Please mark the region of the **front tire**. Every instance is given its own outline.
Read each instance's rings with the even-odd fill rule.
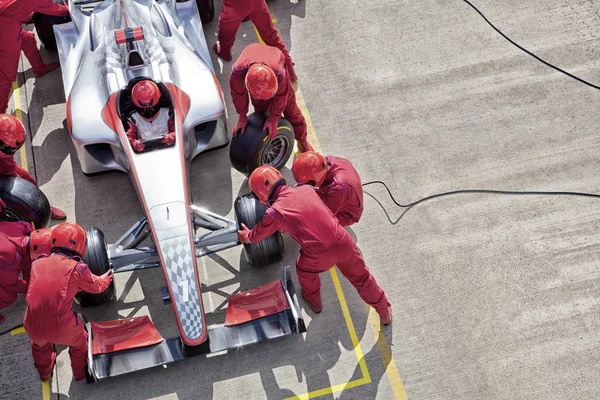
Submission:
[[[35,229],[48,227],[51,220],[51,210],[49,201],[43,192],[36,186],[30,182],[19,177],[11,176],[0,176],[0,198],[5,202],[6,207],[0,214],[0,220],[7,221],[25,221],[33,224]]]
[[[277,135],[273,140],[268,140],[267,132],[262,130],[267,117],[264,113],[256,112],[249,115],[247,125],[244,134],[239,133],[231,139],[230,150],[230,159],[234,168],[240,172],[249,176],[257,167],[265,165],[269,165],[279,170],[283,168],[292,154],[295,140],[293,127],[290,122],[283,118],[279,118]]]
[[[104,235],[99,228],[93,227],[86,229],[87,239],[87,243],[86,252],[83,260],[88,266],[91,272],[96,275],[102,275],[112,268],[111,267]],[[108,288],[103,292],[99,294],[93,294],[81,291],[75,297],[79,305],[83,307],[90,307],[105,304],[116,300],[116,291],[114,279]]]
[[[257,243],[244,244],[244,254],[247,261],[251,266],[260,267],[276,263],[282,260],[285,255],[285,249],[281,233],[278,232]],[[250,194],[246,194],[238,197],[235,201],[234,206],[236,218],[240,227],[242,223],[251,229],[261,221],[267,208],[259,202]]]

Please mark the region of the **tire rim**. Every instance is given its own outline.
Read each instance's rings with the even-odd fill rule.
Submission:
[[[0,214],[0,220],[10,222],[17,222],[22,220],[22,219],[19,214],[12,210],[8,208],[5,208]]]
[[[278,136],[269,142],[263,151],[261,159],[263,165],[269,165],[275,167],[279,165],[285,158],[289,145],[288,140],[283,136]]]

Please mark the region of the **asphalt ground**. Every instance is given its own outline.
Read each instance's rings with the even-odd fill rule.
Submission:
[[[169,399],[228,398],[459,399],[600,399],[599,283],[598,199],[554,196],[455,195],[426,202],[403,213],[379,186],[366,189],[364,217],[351,230],[368,264],[393,304],[394,323],[383,329],[346,280],[336,272],[322,274],[324,311],[318,315],[304,309],[308,332],[212,357],[201,357],[89,385],[72,381],[67,351],[62,347],[51,385],[42,386],[33,367],[25,333],[0,336],[0,398]],[[297,95],[311,126],[310,141],[325,153],[351,159],[364,181],[383,179],[403,204],[436,193],[458,189],[549,190],[600,192],[597,155],[600,145],[597,138],[599,92],[541,64],[501,38],[463,1],[298,1],[277,0],[268,2],[277,26],[291,52],[300,79]],[[36,80],[25,59],[11,110],[18,107],[32,138],[24,158],[52,203],[66,210],[71,221],[102,228],[111,243],[142,215],[128,176],[118,172],[91,177],[82,174],[66,129],[64,99],[59,70]],[[545,59],[585,79],[600,84],[599,9],[592,1],[531,0],[527,2],[478,0],[475,4],[507,35]],[[216,323],[224,319],[227,295],[278,279],[282,266],[294,264],[298,247],[287,237],[285,261],[260,271],[247,266],[238,247],[198,261],[209,322]],[[162,271],[155,270],[116,275],[119,302],[85,311],[93,321],[147,314],[165,337],[177,334],[172,309],[161,304]],[[230,167],[227,148],[197,157],[192,166],[194,201],[212,211],[232,217],[234,197],[247,191],[243,176]],[[212,57],[227,100],[231,127],[237,119],[226,87],[231,64]],[[241,25],[233,52],[235,58],[244,46],[258,40],[251,22]],[[25,306],[22,298],[8,310],[0,330],[20,323]],[[209,46],[216,41],[217,19],[205,27]],[[42,50],[46,61],[58,57]]]

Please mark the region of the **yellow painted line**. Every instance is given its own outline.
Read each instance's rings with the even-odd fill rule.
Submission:
[[[20,95],[18,85],[18,80],[12,83],[14,97],[16,118],[22,122],[22,113],[21,108]],[[22,146],[20,149],[21,166],[26,170],[28,170],[27,159],[26,146]]]
[[[353,322],[342,289],[336,269],[333,266],[330,271],[335,289],[341,306],[344,317],[356,355],[363,377],[368,384],[372,381],[364,359],[364,355],[359,342]]]
[[[374,336],[377,340],[376,345],[379,351],[383,364],[386,369],[386,374],[391,385],[394,399],[399,400],[407,400],[407,396],[404,389],[390,346],[384,334],[383,329],[380,323],[380,319],[378,314],[372,307],[368,307],[368,321]]]
[[[21,326],[21,327],[14,329],[9,333],[12,335],[16,335],[26,333],[25,328]]]
[[[48,381],[43,381],[42,384],[42,399],[45,400],[50,400],[51,396],[50,389],[50,385]]]
[[[306,400],[318,397],[332,394],[341,392],[345,390],[360,386],[367,384],[371,382],[370,380],[366,381],[364,377],[362,378],[345,383],[332,386],[322,389],[283,399],[286,400]]]

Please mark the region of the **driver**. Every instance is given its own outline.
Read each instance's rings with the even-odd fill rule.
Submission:
[[[21,121],[12,115],[6,114],[0,114],[0,176],[16,176],[26,180],[37,186],[38,185],[34,178],[23,168],[18,165],[14,160],[13,156],[21,147],[24,143],[26,138],[25,129]],[[57,220],[62,220],[66,219],[66,213],[57,207],[51,206],[51,218]]]
[[[112,281],[112,269],[100,276],[93,274],[86,263],[81,260],[86,251],[86,231],[78,224],[67,222],[54,227],[50,237],[52,255],[47,256],[41,255],[32,264],[30,283],[26,298],[27,308],[24,319],[24,326],[29,337],[35,366],[42,381],[49,381],[56,359],[56,354],[53,344],[68,345],[74,379],[78,381],[85,379],[85,368],[87,363],[88,337],[82,322],[72,308],[75,295],[82,290],[88,293],[98,294],[104,292]]]
[[[131,94],[132,101],[136,107],[136,111],[129,117],[129,128],[127,132],[127,136],[131,145],[136,152],[141,152],[145,147],[143,140],[153,139],[163,136],[162,143],[170,146],[175,143],[175,130],[174,119],[168,107],[158,108],[156,107],[161,96],[160,90],[156,84],[149,80],[142,80],[134,85]]]

